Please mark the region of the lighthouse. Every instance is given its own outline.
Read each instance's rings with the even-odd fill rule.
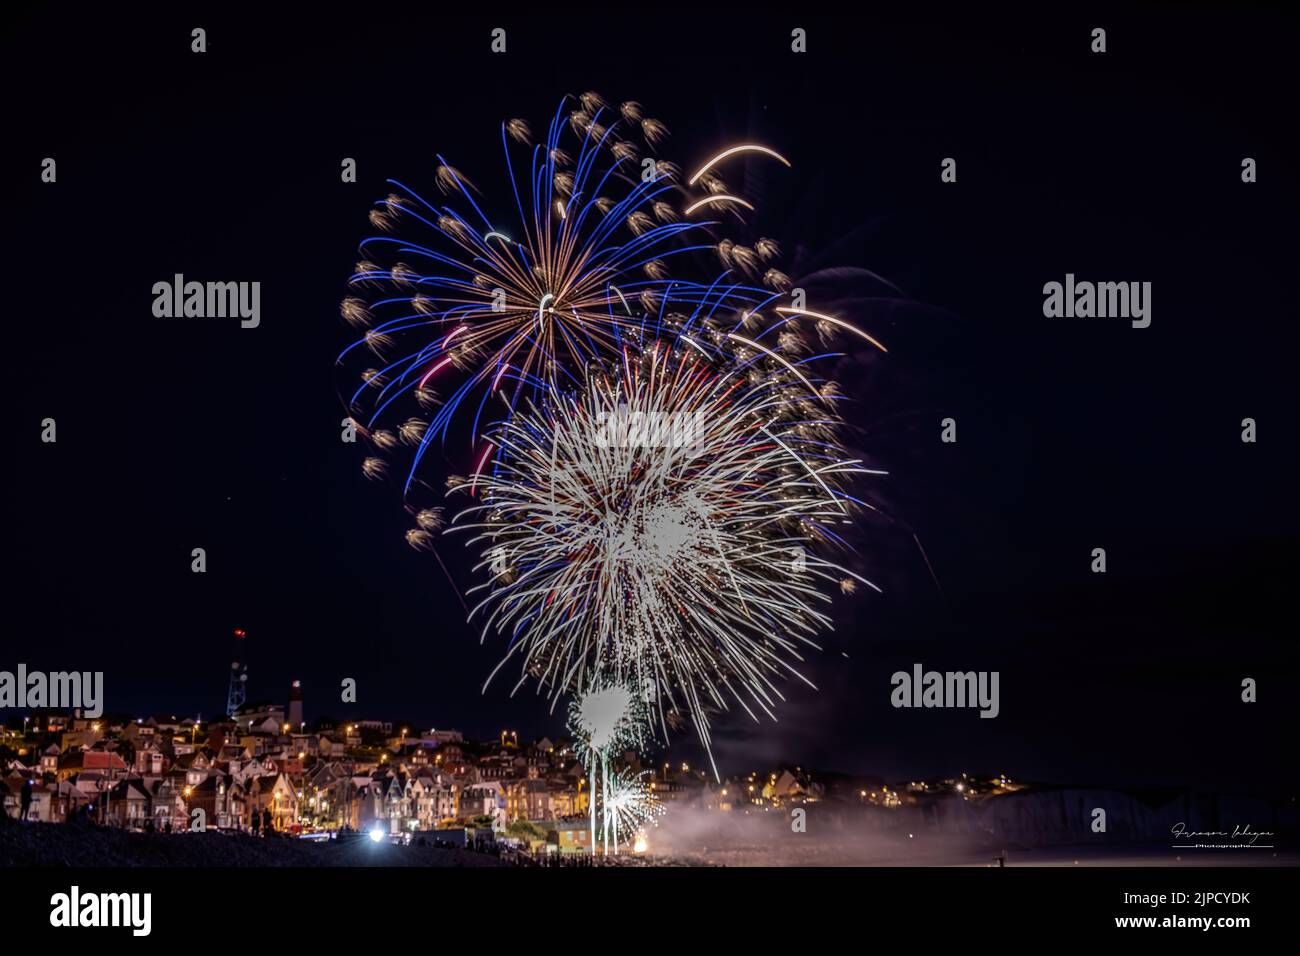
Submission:
[[[286,719],[292,731],[296,732],[301,730],[303,722],[303,698],[300,680],[294,680],[291,685]]]

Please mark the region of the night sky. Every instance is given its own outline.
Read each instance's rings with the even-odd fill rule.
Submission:
[[[1297,691],[1293,576],[1297,543],[1297,212],[1294,27],[1258,16],[913,19],[730,15],[421,17],[362,7],[328,25],[179,13],[130,21],[113,12],[23,14],[5,31],[7,302],[12,441],[6,514],[10,619],[0,669],[104,670],[108,711],[218,715],[224,703],[232,628],[247,628],[251,698],[285,699],[292,678],[304,682],[307,717],[382,717],[479,734],[559,735],[563,721],[528,689],[509,699],[510,678],[479,692],[505,645],[480,641],[436,561],[409,548],[397,487],[363,479],[359,447],[340,443],[335,355],[350,338],[337,313],[371,207],[390,177],[431,188],[436,151],[485,188],[503,189],[498,123],[522,115],[538,127],[567,92],[638,100],[671,128],[673,156],[699,158],[742,138],[767,143],[793,160],[763,196],[764,224],[800,265],[867,267],[904,290],[853,317],[891,350],[844,360],[853,444],[889,475],[861,487],[893,517],[864,521],[858,566],[885,590],[834,601],[837,627],[805,667],[819,692],[790,682],[779,725],[731,715],[714,739],[724,773],[784,761],[899,778],[987,770],[1046,781],[1292,791]],[[889,675],[912,666],[1001,672],[1001,714],[891,709]],[[1070,271],[1081,279],[1152,282],[1152,327],[1138,331],[1122,320],[1044,318],[1041,287]],[[172,277],[262,282],[262,323],[153,318],[151,286]],[[461,588],[473,583],[461,540],[440,547]],[[468,444],[448,444],[442,469],[465,468]],[[341,678],[358,679],[359,704],[338,703]],[[508,54],[488,53],[491,27],[508,29]],[[809,30],[809,54],[789,52],[793,26]],[[1108,28],[1108,53],[1088,52],[1092,27]],[[958,420],[958,444],[939,443],[940,419]],[[208,29],[208,53],[190,53],[191,27]],[[340,183],[342,158],[358,159],[359,184]],[[676,760],[699,755],[686,734],[667,751]],[[1259,681],[1259,703],[1240,703],[1241,678]],[[58,184],[40,183],[42,157],[58,159]],[[1092,548],[1107,549],[1108,574],[1089,573]],[[958,183],[940,183],[939,162],[957,158]],[[1258,420],[1258,443],[1240,442],[1241,418]],[[193,547],[207,549],[208,574],[190,573]],[[1244,156],[1258,160],[1259,183],[1240,182]],[[39,442],[44,417],[57,419],[58,444]]]

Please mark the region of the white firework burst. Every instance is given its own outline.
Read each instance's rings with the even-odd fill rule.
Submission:
[[[606,775],[601,795],[601,825],[604,848],[607,855],[611,850],[616,856],[619,851],[620,840],[625,844],[648,822],[664,810],[649,785],[649,771],[634,772],[626,769]]]
[[[608,754],[624,749],[639,749],[644,743],[648,723],[646,706],[629,687],[616,684],[595,687],[582,694],[575,694],[571,702],[568,725],[579,750]]]
[[[611,823],[607,815],[615,810],[616,804],[602,803],[602,794],[608,795],[614,776],[611,771],[611,758],[626,750],[635,750],[644,745],[648,726],[648,711],[644,703],[631,688],[620,684],[598,684],[574,694],[570,703],[568,726],[574,737],[575,747],[588,771],[590,823],[594,854],[598,815],[598,804],[605,829],[606,853],[608,848]]]
[[[475,528],[491,576],[478,610],[486,615],[484,634],[493,629],[515,638],[499,668],[516,655],[522,659],[521,685],[531,676],[556,700],[566,692],[599,684],[630,686],[654,709],[665,736],[670,718],[687,717],[708,750],[710,713],[737,704],[752,716],[773,714],[783,676],[801,677],[796,666],[818,632],[832,625],[825,606],[846,577],[873,584],[821,555],[826,545],[840,539],[833,526],[849,522],[853,501],[841,488],[853,474],[867,471],[835,442],[833,404],[799,368],[759,346],[749,358],[717,368],[680,342],[675,346],[658,344],[637,357],[628,352],[614,369],[592,369],[580,391],[528,405],[491,433],[498,453],[493,467],[469,483],[483,503],[458,514],[457,526]]]

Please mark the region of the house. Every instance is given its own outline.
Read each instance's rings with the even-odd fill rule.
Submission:
[[[202,752],[176,759],[165,775],[171,778],[180,787],[196,787],[212,776],[224,776],[224,772],[211,761],[204,759],[188,759],[192,757],[203,758]]]
[[[304,770],[303,760],[295,754],[270,761],[274,769],[288,776],[293,780],[302,778]]]
[[[255,755],[251,749],[236,742],[230,742],[223,745],[217,755],[217,762],[222,763],[238,762],[242,763],[252,759]]]
[[[421,735],[420,741],[425,744],[434,748],[450,743],[463,743],[463,735],[460,731],[452,729],[442,730],[433,729]]]
[[[60,746],[63,751],[68,751],[78,749],[88,749],[96,745],[104,736],[102,725],[98,722],[92,723],[75,719],[73,729],[65,730],[60,736]]]
[[[440,746],[434,754],[435,763],[447,771],[453,773],[458,773],[468,766],[464,750],[460,744],[452,742]]]
[[[39,765],[42,773],[46,773],[57,774],[60,756],[62,751],[59,745],[52,743],[41,752]]]
[[[480,761],[478,766],[480,778],[484,780],[509,780],[520,779],[528,776],[528,761],[526,757],[517,754],[511,749],[502,749],[496,754],[485,757]]]
[[[762,797],[777,804],[795,802],[810,802],[818,800],[823,796],[823,787],[812,781],[798,767],[793,770],[786,768],[778,774],[770,774],[768,782],[762,787]]]
[[[89,798],[93,801],[105,790],[109,788],[112,782],[107,775],[99,771],[83,771],[68,777],[67,781],[76,787]]]
[[[457,815],[456,802],[457,789],[450,776],[442,773],[425,770],[413,778],[410,787],[412,802],[412,812],[417,824],[416,829],[423,830],[432,829],[442,822],[454,819]]]
[[[211,769],[215,763],[215,752],[204,746],[198,750],[177,756],[172,766],[172,770],[201,772]],[[196,782],[203,777],[197,776],[191,783]]]
[[[525,779],[514,782],[507,787],[507,821],[522,819],[535,821],[552,819],[559,815],[554,811],[551,785],[545,781],[536,779]]]
[[[552,816],[560,818],[586,815],[588,809],[588,795],[585,789],[569,785],[565,779],[553,779],[547,781],[549,793],[549,806]]]
[[[30,730],[34,733],[62,733],[69,728],[69,717],[61,713],[37,710],[30,713]]]
[[[300,808],[300,818],[318,828],[338,827],[347,824],[351,805],[350,780],[343,768],[321,762],[305,772],[302,785],[303,801]]]
[[[561,785],[566,792],[571,794],[571,813],[561,815],[581,816],[588,814],[589,804],[589,791],[586,771],[579,761],[574,760],[555,778]]]
[[[191,828],[195,822],[195,811],[201,809],[204,826],[222,829],[243,829],[249,825],[244,816],[245,811],[242,787],[231,780],[230,776],[219,771],[210,771],[197,783],[178,785],[174,777],[170,782],[173,793],[179,793],[182,800],[182,818],[179,828]]]
[[[123,779],[105,791],[102,797],[102,822],[108,825],[129,829],[144,829],[151,816],[150,807],[152,799],[139,778]]]
[[[507,800],[504,786],[498,781],[482,781],[471,785],[462,790],[458,817],[468,820],[478,816],[488,816],[493,819],[493,829],[504,829],[507,824],[506,813]]]
[[[243,706],[235,712],[234,721],[240,731],[260,730],[267,733],[278,733],[285,725],[285,709],[283,705],[262,702]]]
[[[31,800],[25,819],[34,822],[63,823],[78,812],[88,801],[87,796],[69,782],[59,782],[48,784],[32,779]],[[30,778],[15,775],[0,779],[0,812],[17,820],[22,814],[22,794],[25,784]]]
[[[273,722],[267,721],[265,726],[256,725],[238,738],[238,746],[255,756],[266,755],[271,751],[276,730]]]
[[[390,809],[390,832],[415,829],[420,825],[416,815],[417,803],[417,796],[414,779],[403,773],[397,775],[389,788],[388,798]]]
[[[245,784],[250,778],[277,774],[281,772],[279,767],[274,759],[269,757],[250,757],[231,761],[227,764],[228,771],[235,780]]]
[[[132,767],[133,771],[142,776],[160,776],[166,768],[166,758],[160,749],[153,743],[148,743],[136,751]]]
[[[145,788],[151,799],[150,811],[155,829],[162,832],[180,831],[186,828],[189,820],[183,792],[172,779],[159,777],[145,777],[144,782]]]
[[[320,738],[313,734],[293,734],[290,749],[293,754],[305,756],[318,756],[321,752],[321,745]]]
[[[129,742],[138,749],[143,746],[154,743],[157,729],[151,718],[151,722],[137,722],[128,725],[121,736],[125,740]]]
[[[578,818],[566,820],[554,820],[542,824],[547,831],[547,842],[555,847],[558,853],[567,855],[592,852],[592,846],[590,824],[589,820]]]
[[[116,780],[127,775],[129,769],[121,756],[114,752],[108,751],[85,750],[71,753],[65,753],[60,756],[56,775],[59,780],[67,780],[86,773],[99,774],[109,780]]]
[[[414,821],[412,814],[412,795],[406,790],[406,776],[390,771],[375,771],[358,791],[358,797],[361,803],[359,814],[360,825],[365,829],[378,825],[395,834],[411,828],[407,819]]]
[[[297,792],[283,773],[249,778],[243,785],[246,809],[251,825],[251,813],[261,814],[270,809],[272,826],[276,831],[287,831],[298,826],[299,818],[299,804]]]
[[[188,735],[190,727],[196,722],[192,719],[188,718],[183,721],[178,721],[174,715],[153,715],[143,722],[145,725],[152,726],[157,733],[172,735],[179,733],[184,727],[184,732]]]
[[[652,784],[657,799],[662,803],[679,802],[686,803],[695,801],[703,791],[706,780],[703,774],[697,772],[693,774],[685,764],[680,771],[666,763],[661,770],[655,773]],[[757,788],[753,791],[757,796]]]
[[[43,784],[33,795],[33,810],[38,810],[39,816],[34,818],[47,822],[65,822],[73,818],[89,802],[87,796],[72,783],[64,781],[50,784]]]

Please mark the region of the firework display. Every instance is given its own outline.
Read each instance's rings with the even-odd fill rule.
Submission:
[[[662,812],[662,807],[656,800],[648,781],[649,771],[634,772],[627,769],[622,769],[605,778],[600,792],[601,808],[601,831],[603,848],[606,853],[618,854],[621,838],[624,844],[651,820]]]
[[[1259,10],[954,11],[917,17],[852,7],[410,5],[352,8],[29,4],[5,26],[8,225],[21,275],[11,286],[8,653],[0,656],[0,860],[9,938],[188,938],[216,899],[263,941],[514,947],[521,936],[597,946],[652,939],[765,947],[902,938],[970,947],[972,925],[1001,945],[1051,948],[1091,930],[1266,928],[1300,859],[1300,766],[1283,757],[1299,715],[1289,565],[1300,549],[1296,280],[1300,171],[1290,122],[1300,63],[1294,19]],[[753,891],[739,870],[794,869],[799,895]],[[960,892],[924,872],[961,867]]]
[[[753,153],[786,164],[784,157],[760,145],[736,145],[712,157],[687,179],[681,166],[658,155],[669,131],[634,101],[613,107],[591,92],[563,101],[539,141],[526,121],[514,118],[501,125],[505,174],[499,214],[473,182],[439,156],[434,179],[443,202],[431,201],[402,182],[390,181],[394,191],[377,203],[369,218],[379,234],[365,240],[340,313],[360,334],[338,357],[348,365],[367,357],[358,382],[344,398],[351,414],[383,454],[403,443],[415,446],[406,480],[408,491],[432,439],[445,436],[460,412],[470,416],[471,439],[483,424],[508,413],[525,393],[581,386],[585,364],[670,329],[711,350],[727,350],[740,324],[751,325],[790,288],[790,279],[772,264],[781,251],[775,240],[760,237],[749,247],[718,236],[719,219],[753,206],[728,192],[719,170],[738,155]]]
[[[653,705],[665,736],[669,714],[687,716],[708,748],[709,709],[735,703],[753,715],[773,715],[781,676],[796,676],[801,648],[815,648],[814,634],[831,623],[825,612],[830,587],[866,580],[818,554],[819,546],[836,542],[836,526],[850,520],[854,500],[840,488],[862,465],[837,456],[825,402],[780,374],[755,374],[747,362],[719,370],[684,348],[655,347],[607,372],[593,372],[584,390],[523,408],[490,436],[499,453],[495,468],[477,478],[478,503],[457,516],[457,526],[472,528],[483,547],[487,596],[475,607],[488,617],[485,626],[515,638],[505,660],[521,659],[521,681],[531,676],[557,696],[604,676],[641,689]]]
[[[623,749],[636,749],[643,745],[648,724],[646,710],[642,702],[631,688],[622,684],[596,685],[582,693],[574,695],[570,705],[568,726],[574,737],[575,749],[582,753],[610,754]]]
[[[612,761],[622,752],[642,748],[649,723],[646,707],[635,691],[625,684],[595,684],[583,692],[575,694],[571,700],[568,727],[574,738],[574,745],[587,770],[589,785],[588,799],[593,853],[599,824],[606,853],[618,853],[618,834],[631,832],[660,811],[658,806],[641,776],[624,769],[612,770]]]
[[[804,293],[777,266],[780,244],[747,228],[755,204],[721,177],[743,160],[790,167],[785,155],[757,142],[726,146],[689,168],[665,158],[669,129],[632,100],[613,106],[594,92],[564,99],[540,136],[521,118],[501,124],[505,187],[496,195],[438,156],[435,200],[398,181],[370,214],[378,233],[365,241],[341,315],[360,334],[338,357],[343,368],[365,365],[343,397],[354,427],[369,445],[362,470],[369,479],[397,475],[415,524],[406,541],[436,554],[436,532],[461,531],[481,554],[479,583],[470,588],[470,618],[510,643],[489,681],[512,661],[519,664],[515,690],[531,681],[555,704],[570,695],[569,725],[589,770],[593,844],[598,810],[606,851],[626,841],[655,810],[639,776],[613,764],[619,754],[690,725],[713,762],[711,720],[735,706],[755,718],[775,718],[785,679],[807,680],[798,665],[830,623],[831,594],[876,586],[846,565],[847,529],[862,502],[852,491],[853,478],[869,471],[840,442],[839,389],[819,372],[841,334],[884,351],[879,342],[841,317],[806,306]],[[473,468],[464,476],[437,475],[425,455],[454,431],[474,445]],[[422,500],[444,483],[470,499],[445,527],[441,507]]]

